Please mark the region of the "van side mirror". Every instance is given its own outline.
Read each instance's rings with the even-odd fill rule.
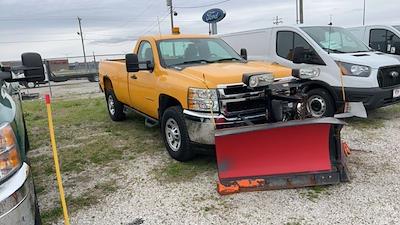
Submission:
[[[304,48],[302,47],[297,47],[294,49],[293,56],[293,63],[298,64],[305,63],[307,62],[306,57],[306,52]]]
[[[247,55],[247,49],[245,48],[241,48],[240,53],[240,55],[243,59],[247,60],[248,56]]]
[[[126,68],[127,72],[138,72],[140,70],[139,67],[139,63],[137,54],[130,53],[125,55],[126,63]]]
[[[40,54],[36,53],[28,52],[30,53],[23,53],[21,56],[22,64],[22,68],[21,68],[24,72],[25,80],[29,82],[33,82],[44,81],[45,79],[45,75],[42,58],[41,58]]]

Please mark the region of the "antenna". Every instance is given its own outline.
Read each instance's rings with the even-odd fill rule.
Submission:
[[[160,23],[159,16],[157,16],[157,20],[158,24],[159,35],[161,36],[161,32]]]
[[[332,25],[333,25],[332,20],[332,15],[330,15],[330,23],[328,25],[330,26],[329,29],[328,45],[328,54],[330,54],[331,48],[331,39]]]

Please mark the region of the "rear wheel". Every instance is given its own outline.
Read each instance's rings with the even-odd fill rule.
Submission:
[[[334,102],[330,94],[324,89],[320,88],[316,88],[311,90],[307,92],[307,98],[306,107],[308,112],[312,117],[316,118],[327,117],[331,117],[334,115],[335,109]]]
[[[107,90],[106,93],[107,108],[110,116],[113,121],[121,121],[125,119],[125,114],[123,111],[124,107],[122,103],[120,102],[119,102],[114,93],[112,90]]]
[[[187,161],[193,158],[195,154],[194,153],[191,147],[190,141],[186,125],[184,119],[181,107],[177,106],[173,106],[165,110],[162,116],[161,126],[161,130],[164,142],[168,152],[171,157],[179,161]]]

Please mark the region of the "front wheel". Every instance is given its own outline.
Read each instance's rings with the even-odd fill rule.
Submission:
[[[307,111],[312,117],[317,118],[326,117],[330,117],[334,116],[335,110],[334,102],[331,96],[326,90],[321,88],[316,88],[318,89],[313,89],[307,92],[307,98],[306,105]]]
[[[119,102],[114,93],[112,90],[107,90],[106,93],[107,108],[110,116],[113,121],[121,121],[125,119],[125,114],[123,111],[124,107],[122,103],[120,102]]]
[[[168,152],[171,157],[179,161],[188,161],[194,157],[194,153],[191,147],[190,141],[186,125],[184,119],[181,107],[177,106],[173,106],[165,110],[162,116],[161,126],[161,130],[164,142]]]

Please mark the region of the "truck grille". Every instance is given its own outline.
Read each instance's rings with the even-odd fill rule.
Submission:
[[[379,86],[383,88],[387,87],[391,87],[396,85],[400,85],[400,65],[395,65],[397,66],[393,66],[383,67],[379,68],[378,73],[378,80]]]
[[[221,111],[224,116],[228,118],[233,117],[241,117],[257,115],[265,115],[266,108],[265,107],[265,95],[264,91],[260,90],[261,91],[249,90],[245,85],[232,85],[222,88],[218,89],[219,93],[220,105]]]

